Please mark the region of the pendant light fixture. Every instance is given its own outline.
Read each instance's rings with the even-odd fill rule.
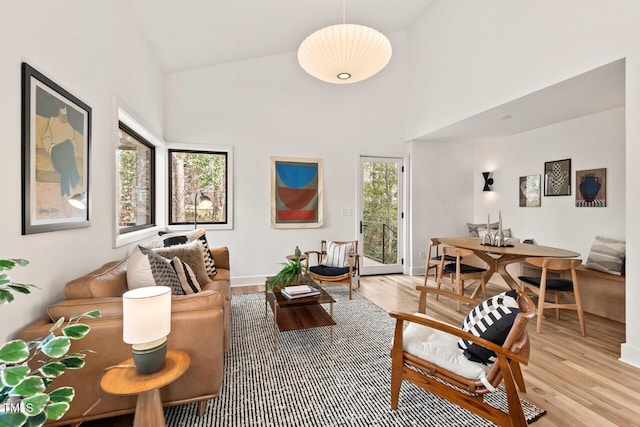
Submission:
[[[298,61],[301,67],[312,76],[329,83],[342,84],[355,83],[366,79],[376,74],[384,68],[390,60],[392,53],[391,43],[383,34],[376,30],[366,26],[355,24],[346,24],[346,8],[343,0],[343,24],[332,25],[321,29],[309,35],[301,44],[298,50]]]

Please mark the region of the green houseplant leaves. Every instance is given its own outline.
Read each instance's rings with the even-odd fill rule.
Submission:
[[[62,387],[46,392],[53,379],[63,375],[67,369],[81,369],[85,363],[85,352],[68,354],[71,346],[71,340],[80,340],[90,332],[90,326],[79,321],[83,318],[100,318],[100,312],[96,310],[73,316],[67,321],[63,318],[59,319],[51,328],[48,335],[42,339],[28,342],[17,340],[10,341],[0,346],[0,403],[4,410],[0,412],[0,427],[16,427],[20,426],[33,427],[42,426],[48,420],[60,420],[68,410],[75,395],[75,390],[71,387]],[[29,294],[35,286],[14,283],[8,274],[0,273],[0,304],[8,303],[14,300],[13,292]],[[0,271],[10,270],[17,266],[26,266],[28,261],[21,259],[0,259]],[[41,364],[36,369],[32,366],[36,364]]]

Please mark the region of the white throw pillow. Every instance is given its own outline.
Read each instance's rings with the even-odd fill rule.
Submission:
[[[329,240],[327,243],[326,256],[324,257],[323,264],[329,267],[333,267],[342,268],[349,266],[349,255],[355,251],[355,243],[350,243],[338,244]]]

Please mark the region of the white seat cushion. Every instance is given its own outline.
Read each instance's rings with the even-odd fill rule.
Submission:
[[[473,379],[482,379],[492,366],[470,361],[466,358],[458,347],[458,337],[446,333],[426,326],[409,322],[403,333],[403,350],[408,353],[446,369],[463,377]],[[419,313],[414,313],[414,315],[430,319],[434,319],[426,315]]]

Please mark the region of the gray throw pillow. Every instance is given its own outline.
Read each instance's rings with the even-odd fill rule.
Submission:
[[[469,237],[479,237],[479,233],[477,229],[482,228],[486,229],[487,225],[486,223],[481,224],[477,224],[467,223],[467,225],[469,233]],[[491,231],[492,230],[498,230],[499,222],[495,222],[490,224]]]
[[[624,275],[624,268],[626,253],[626,241],[620,240],[600,236],[596,236],[591,248],[586,262],[583,267],[615,275]]]
[[[204,246],[200,240],[195,240],[188,243],[166,247],[157,248],[153,248],[153,251],[165,258],[170,260],[177,257],[189,265],[195,274],[197,279],[200,284],[205,284],[211,281],[205,267],[205,250]]]

